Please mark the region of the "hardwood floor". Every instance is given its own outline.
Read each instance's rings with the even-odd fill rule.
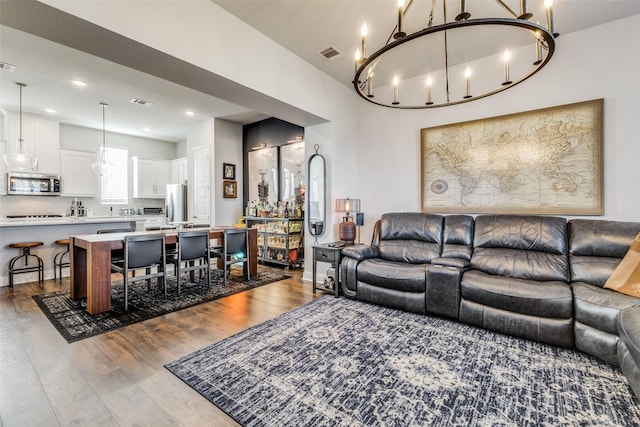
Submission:
[[[63,339],[44,316],[31,297],[35,294],[55,291],[69,286],[68,277],[61,284],[48,280],[43,286],[36,283],[16,285],[12,292],[7,286],[0,288],[0,426],[47,426],[66,425],[99,426],[237,426],[235,422],[164,368],[164,364],[276,316],[323,295],[312,293],[311,284],[302,284],[300,270],[294,270],[292,278],[169,314],[70,344]]]

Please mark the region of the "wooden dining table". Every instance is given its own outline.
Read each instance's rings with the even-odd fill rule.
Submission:
[[[125,236],[132,235],[157,234],[159,231],[141,231],[139,232],[131,232],[77,235],[71,236],[70,253],[70,297],[75,300],[87,298],[87,311],[94,315],[111,310],[111,250],[116,249],[123,249]],[[257,275],[258,254],[257,229],[249,229],[248,269],[251,276]],[[224,238],[224,229],[230,227],[214,227],[209,229],[210,239],[218,239],[221,243]],[[165,244],[177,243],[177,231],[165,232]]]

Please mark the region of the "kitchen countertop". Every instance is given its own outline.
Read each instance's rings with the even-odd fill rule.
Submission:
[[[131,216],[104,216],[82,217],[71,217],[21,218],[0,218],[0,227],[38,226],[74,225],[76,224],[99,223],[135,222],[142,221],[164,219],[164,215],[135,215]]]

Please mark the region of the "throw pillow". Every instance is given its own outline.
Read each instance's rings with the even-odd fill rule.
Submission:
[[[604,288],[611,289],[627,295],[640,297],[640,232],[635,238],[630,248],[620,263],[606,282]]]

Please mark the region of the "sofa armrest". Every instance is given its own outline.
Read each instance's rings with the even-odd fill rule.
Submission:
[[[438,265],[448,267],[455,267],[461,269],[468,269],[470,265],[469,261],[464,259],[448,257],[442,257],[440,258],[436,258],[431,261],[431,265]]]
[[[376,246],[362,245],[355,245],[353,246],[345,247],[342,251],[342,256],[352,258],[360,261],[373,258],[379,258],[379,251]]]
[[[426,267],[426,313],[444,316],[458,320],[461,295],[461,278],[466,269],[443,265],[435,265],[431,264]]]

